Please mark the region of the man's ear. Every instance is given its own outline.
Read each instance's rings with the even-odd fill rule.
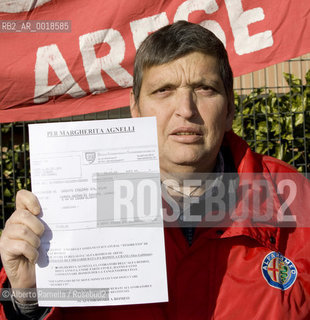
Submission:
[[[130,96],[130,109],[131,115],[134,119],[135,117],[139,117],[141,116],[138,104],[135,100],[134,94],[132,90],[131,89]]]
[[[234,118],[235,111],[234,98],[232,94],[228,102],[228,110],[226,120],[226,131],[230,131],[232,129],[232,125]]]

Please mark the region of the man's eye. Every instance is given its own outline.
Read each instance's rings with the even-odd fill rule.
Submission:
[[[163,94],[167,93],[171,91],[171,88],[169,87],[163,87],[161,88],[160,88],[154,91],[153,94]]]
[[[212,94],[216,93],[216,91],[213,87],[209,86],[200,86],[196,88],[196,91],[199,92],[203,93]]]
[[[201,86],[197,88],[198,90],[209,91],[213,91],[214,89],[212,87],[208,86]]]
[[[158,88],[157,92],[162,93],[169,91],[171,89],[168,87],[164,87],[159,89]]]

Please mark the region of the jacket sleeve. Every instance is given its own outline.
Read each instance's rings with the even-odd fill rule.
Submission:
[[[5,289],[9,287],[8,280],[5,271],[3,267],[0,272],[1,299],[0,312],[0,319],[3,320],[29,320],[29,319],[34,320],[45,320],[62,319],[61,312],[60,308],[48,308],[41,314],[36,317],[27,317],[22,315],[18,313],[14,307],[10,297],[7,293],[8,291]]]

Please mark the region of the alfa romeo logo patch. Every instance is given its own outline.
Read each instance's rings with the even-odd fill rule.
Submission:
[[[294,283],[297,277],[297,270],[295,266],[292,261],[277,252],[271,252],[263,258],[262,269],[262,273],[265,279],[269,285],[275,288],[282,290],[286,290],[291,287]]]

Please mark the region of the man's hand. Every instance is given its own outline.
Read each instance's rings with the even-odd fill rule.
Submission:
[[[0,239],[0,250],[2,262],[12,288],[32,288],[36,286],[35,275],[35,266],[38,256],[38,248],[40,244],[40,238],[44,231],[44,226],[36,216],[40,213],[40,205],[35,195],[29,191],[21,190],[16,194],[16,210],[7,221],[6,223]]]

